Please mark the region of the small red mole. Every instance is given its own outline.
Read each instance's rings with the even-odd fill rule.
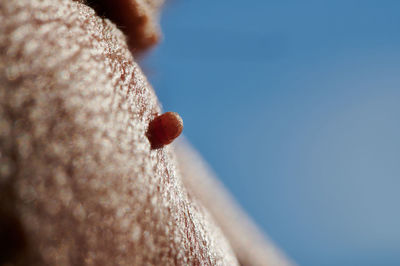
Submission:
[[[161,148],[166,145],[169,144],[180,135],[183,129],[183,122],[181,117],[177,113],[173,112],[167,112],[154,118],[149,124],[148,129],[146,135],[150,142],[152,149],[156,149]]]

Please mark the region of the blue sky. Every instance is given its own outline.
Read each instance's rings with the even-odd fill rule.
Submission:
[[[237,200],[261,228],[291,257],[301,265],[400,265],[400,120],[400,1],[217,1],[171,0],[164,10],[162,21],[164,40],[143,62],[143,66],[160,98],[165,110],[178,112],[182,115],[185,125],[184,134],[205,158]]]

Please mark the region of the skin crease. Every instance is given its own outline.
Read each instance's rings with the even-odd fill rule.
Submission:
[[[0,222],[0,265],[238,265],[238,259],[224,233],[208,210],[207,202],[201,200],[201,194],[186,188],[182,176],[175,153],[171,144],[153,151],[146,134],[149,124],[161,111],[156,95],[133,58],[125,37],[110,20],[98,17],[93,9],[82,3],[65,0],[21,0],[0,2]],[[265,261],[259,265],[284,265]],[[247,259],[245,265],[253,265]]]

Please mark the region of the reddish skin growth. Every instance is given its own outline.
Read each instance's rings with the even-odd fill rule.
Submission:
[[[151,149],[156,149],[161,148],[166,145],[169,144],[180,135],[183,129],[183,122],[181,117],[177,113],[173,112],[167,112],[163,114],[154,118],[150,123],[146,134],[151,144]]]

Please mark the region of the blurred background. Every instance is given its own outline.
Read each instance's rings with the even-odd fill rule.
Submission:
[[[400,265],[400,9],[400,1],[302,1],[170,0],[165,7],[162,19],[163,41],[142,63],[166,110],[176,111],[182,115],[185,126],[184,133],[205,158],[240,204],[271,239],[300,265]]]

